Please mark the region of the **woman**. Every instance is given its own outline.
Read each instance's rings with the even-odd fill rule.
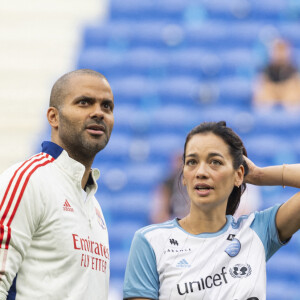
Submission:
[[[266,210],[241,217],[237,220],[232,217],[239,204],[240,198],[246,186],[245,182],[257,185],[283,185],[299,187],[300,165],[288,165],[259,168],[246,158],[247,153],[240,138],[223,122],[201,124],[193,129],[187,136],[184,148],[182,180],[187,189],[191,203],[190,212],[186,217],[143,228],[136,233],[132,245],[125,275],[124,290],[124,299],[168,299],[172,300],[181,299],[245,300],[266,299],[266,262],[281,246],[285,244],[300,227],[300,194],[297,194],[282,205],[276,205]]]

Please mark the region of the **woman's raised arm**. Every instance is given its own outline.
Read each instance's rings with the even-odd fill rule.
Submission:
[[[300,188],[300,164],[287,164],[260,168],[247,158],[245,158],[249,168],[249,172],[244,181],[251,184],[258,185],[274,186],[275,185],[289,186],[291,187]],[[300,229],[300,193],[297,193],[281,206],[278,211],[276,217],[276,224],[281,241],[285,241],[291,237],[294,233]]]

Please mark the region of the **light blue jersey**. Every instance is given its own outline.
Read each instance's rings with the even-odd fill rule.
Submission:
[[[176,219],[161,224],[151,225],[136,232],[131,248],[124,281],[124,299],[131,298],[144,298],[164,300],[200,299],[227,300],[266,300],[266,262],[282,245],[279,239],[275,223],[275,218],[279,205],[266,210],[241,217],[237,220],[228,215],[226,225],[219,231],[215,233],[206,233],[195,235],[186,232],[178,223]]]

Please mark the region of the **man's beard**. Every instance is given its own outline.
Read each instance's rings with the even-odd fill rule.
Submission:
[[[106,130],[100,138],[99,136],[95,137],[91,136],[89,137],[85,127],[79,129],[70,121],[65,116],[61,115],[60,120],[60,127],[65,129],[60,133],[60,138],[64,145],[69,155],[78,161],[94,159],[95,155],[100,151],[105,148],[109,140],[109,136]],[[73,130],[76,129],[76,131]]]

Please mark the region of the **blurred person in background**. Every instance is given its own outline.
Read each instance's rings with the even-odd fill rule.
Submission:
[[[184,147],[183,182],[187,189],[191,204],[189,214],[183,218],[145,227],[137,231],[132,242],[125,275],[123,299],[146,299],[223,299],[250,299],[266,299],[266,263],[274,253],[289,241],[292,236],[300,227],[300,193],[296,194],[284,204],[276,204],[268,209],[238,218],[233,217],[239,205],[240,199],[248,183],[255,185],[280,185],[300,188],[300,164],[273,166],[260,168],[247,158],[247,152],[239,136],[223,121],[202,123],[191,130],[186,139]]]
[[[258,81],[255,85],[253,99],[255,106],[259,108],[269,108],[279,104],[288,110],[292,110],[300,107],[300,76],[298,71],[291,58],[291,48],[288,42],[281,39],[277,39],[271,44],[270,51],[270,61],[264,68],[259,76]]]
[[[171,162],[171,174],[158,186],[154,192],[152,207],[150,214],[150,218],[152,223],[160,223],[172,219],[176,217],[182,218],[188,214],[189,210],[189,204],[188,197],[186,192],[186,188],[182,185],[181,181],[182,159],[182,154],[178,152],[173,156]]]
[[[113,128],[114,120],[113,112],[114,106],[113,94],[107,79],[101,74],[92,70],[82,69],[65,74],[57,80],[52,88],[47,116],[51,129],[51,141],[42,142],[42,152],[26,160],[11,167],[0,175],[0,261],[1,270],[0,283],[0,299],[68,299],[77,300],[107,299],[109,283],[109,249],[107,229],[100,205],[95,197],[99,175],[99,170],[91,168],[95,155],[107,145]]]

